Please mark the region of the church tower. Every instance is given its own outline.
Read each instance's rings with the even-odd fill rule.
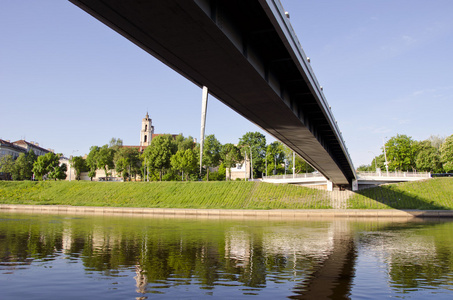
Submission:
[[[151,142],[152,136],[154,132],[154,128],[152,125],[152,120],[149,118],[148,111],[146,115],[142,120],[142,123],[140,135],[140,146],[149,146]]]

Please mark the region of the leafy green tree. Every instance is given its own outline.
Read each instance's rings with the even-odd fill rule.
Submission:
[[[285,155],[282,145],[280,142],[275,141],[267,146],[266,152],[265,156],[267,160],[267,173],[268,175],[272,174],[276,175],[277,174],[282,174],[282,172],[284,172],[282,165],[284,161]]]
[[[357,171],[362,172],[371,171],[372,169],[371,165],[367,165],[364,164],[360,165],[357,169]]]
[[[239,148],[234,145],[230,143],[228,143],[224,145],[223,146],[220,154],[222,162],[227,169],[228,167],[229,173],[229,180],[231,180],[231,167],[235,166],[238,163],[244,160],[244,159]]]
[[[0,159],[0,172],[7,174],[10,174],[6,176],[10,176],[12,173],[14,169],[15,162],[12,156],[13,155],[6,155],[1,158]]]
[[[296,155],[296,163],[295,168],[296,174],[299,173],[310,173],[316,170],[303,159],[300,157]]]
[[[171,158],[171,164],[172,168],[183,173],[184,176],[185,174],[186,180],[189,180],[189,175],[195,173],[197,168],[197,157],[196,153],[193,149],[189,149],[183,150],[181,149],[176,152]]]
[[[171,135],[162,135],[156,137],[152,139],[150,146],[146,148],[143,154],[147,166],[151,172],[159,171],[159,180],[162,181],[162,177],[165,169],[170,167],[170,161],[171,157],[176,151],[176,146]]]
[[[98,156],[100,149],[100,147],[98,146],[92,146],[91,148],[90,146],[90,151],[86,159],[86,163],[89,170],[88,175],[90,178],[91,181],[92,179],[92,178],[96,176],[96,171],[98,164]]]
[[[13,180],[31,180],[33,175],[33,165],[37,158],[33,150],[31,150],[27,153],[21,153],[17,159],[16,159],[12,173],[12,176]]]
[[[223,162],[219,164],[218,171],[210,173],[210,180],[215,181],[225,181],[226,177],[226,168]]]
[[[65,164],[60,165],[59,159],[63,154],[57,154],[50,152],[38,157],[36,161],[33,165],[33,171],[35,175],[38,179],[43,179],[44,176],[54,179],[62,179],[66,178],[65,172],[67,168]]]
[[[60,164],[62,165],[59,164],[54,167],[48,174],[48,177],[55,180],[56,181],[57,179],[62,180],[66,179],[67,175],[66,176],[67,166],[65,163]]]
[[[419,148],[418,153],[416,159],[416,169],[419,171],[433,172],[436,173],[442,171],[442,164],[440,158],[439,151],[434,147],[432,145],[431,141],[427,140],[419,143]]]
[[[398,170],[406,170],[415,169],[415,155],[417,151],[417,143],[414,142],[410,136],[397,134],[397,136],[389,139],[385,145],[387,153],[387,157],[389,162],[389,170],[393,171]]]
[[[138,149],[133,147],[123,147],[118,150],[114,155],[114,163],[116,171],[122,176],[125,181],[128,176],[135,176],[140,173],[141,169],[141,162]]]
[[[114,168],[114,158],[115,150],[106,144],[100,148],[99,147],[99,151],[97,154],[97,168],[102,169],[104,169],[106,178],[110,175],[109,170]]]
[[[207,135],[204,141],[203,150],[203,156],[202,163],[205,167],[206,165],[207,177],[207,181],[209,181],[209,168],[212,167],[217,167],[220,163],[220,153],[222,146],[220,142],[216,139],[214,135]]]
[[[371,171],[375,172],[376,170],[376,168],[382,170],[380,171],[385,170],[385,157],[383,152],[381,155],[374,157],[370,165],[369,164],[369,169],[364,171]]]
[[[177,146],[177,150],[181,150],[194,149],[196,145],[196,144],[194,141],[193,137],[190,136],[186,138],[181,134],[180,134],[176,137],[175,142]]]
[[[428,139],[428,140],[431,144],[431,146],[432,146],[438,150],[439,150],[441,146],[445,141],[445,137],[442,137],[438,135],[431,135]]]
[[[452,135],[447,138],[440,148],[440,157],[443,164],[443,168],[445,172],[453,172],[453,135]]]
[[[70,161],[71,167],[74,168],[76,177],[76,180],[80,180],[81,178],[81,173],[87,171],[88,169],[86,162],[87,161],[80,156],[74,156]]]
[[[110,141],[108,147],[113,149],[115,151],[119,150],[123,145],[123,143],[122,139],[118,138],[114,138],[114,136]]]
[[[254,174],[262,175],[265,169],[266,145],[266,139],[264,135],[258,132],[248,132],[240,138],[238,146],[247,148],[250,147],[247,151],[247,155],[250,156],[250,148],[252,152],[253,168]]]

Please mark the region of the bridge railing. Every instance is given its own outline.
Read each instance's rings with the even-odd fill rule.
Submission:
[[[384,178],[405,178],[403,177],[412,178],[431,178],[431,172],[406,172],[398,171],[396,172],[358,172],[357,174],[359,178],[381,177]],[[307,178],[323,178],[324,176],[320,173],[304,173],[300,174],[292,174],[280,175],[262,176],[263,180],[270,179],[274,180],[278,179]]]
[[[388,173],[384,171],[385,172],[359,172],[357,173],[358,177],[390,177],[394,178],[397,177],[401,178],[402,177],[423,178],[430,178],[432,173],[428,172],[404,172],[400,171],[392,172],[388,172]]]
[[[322,174],[318,173],[304,173],[300,174],[292,174],[280,175],[262,176],[263,180],[270,179],[283,179],[302,178],[324,178],[324,176]]]

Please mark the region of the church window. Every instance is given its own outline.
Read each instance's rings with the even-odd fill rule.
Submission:
[[[147,140],[147,135],[145,135],[144,137],[144,141],[146,144]]]
[[[145,126],[145,131],[147,131],[147,127],[148,128],[146,123]]]

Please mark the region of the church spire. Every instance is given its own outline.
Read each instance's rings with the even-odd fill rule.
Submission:
[[[140,146],[149,146],[151,142],[152,136],[154,132],[154,128],[152,125],[152,121],[149,117],[149,115],[147,111],[145,118],[142,119],[142,124],[140,134]]]

